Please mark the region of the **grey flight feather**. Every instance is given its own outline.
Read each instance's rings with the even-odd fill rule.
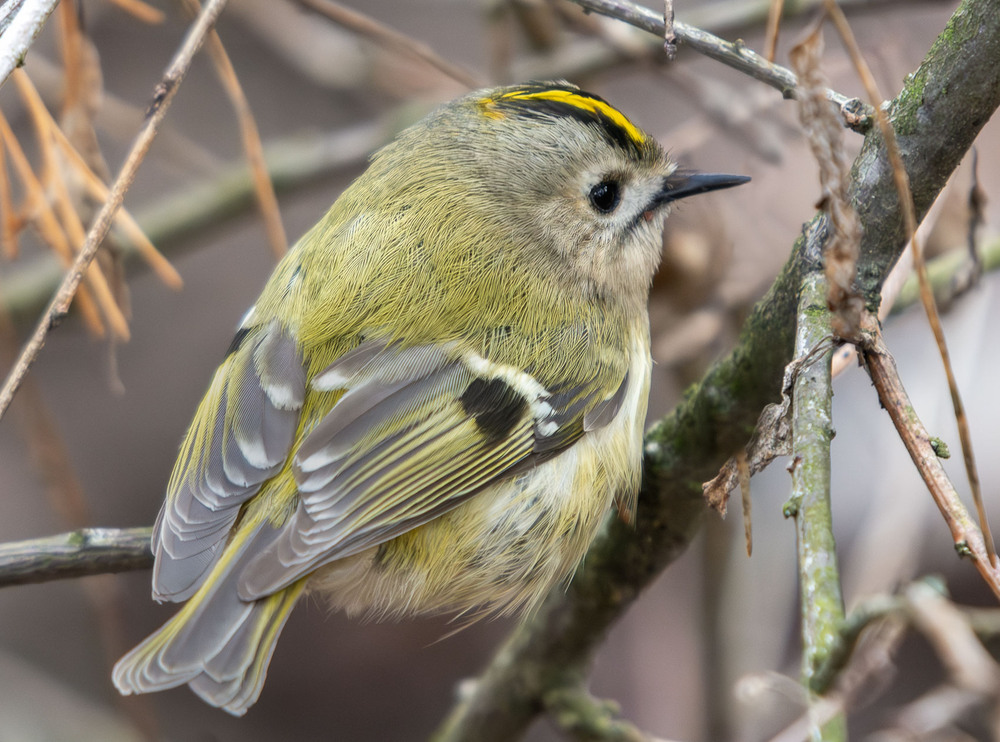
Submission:
[[[239,599],[235,583],[251,557],[275,538],[277,532],[269,526],[261,525],[246,539],[213,586],[212,592],[197,604],[178,629],[151,656],[143,657],[160,632],[173,632],[173,622],[168,623],[116,664],[113,679],[116,686],[124,693],[142,693],[158,691],[188,683],[207,702],[240,715],[258,698],[266,673],[249,671],[253,666],[266,667],[277,637],[289,611],[273,611],[263,602],[245,602]],[[295,592],[275,599],[294,601],[299,595]]]
[[[207,428],[193,439],[202,445],[196,450],[182,450],[167,496],[154,528],[152,546],[156,558],[153,577],[153,593],[157,600],[186,601],[195,592],[218,557],[243,504],[259,491],[260,485],[277,472],[289,456],[305,393],[305,374],[294,339],[275,321],[265,327],[253,328],[217,372],[205,402],[210,408],[201,411],[194,424]]]

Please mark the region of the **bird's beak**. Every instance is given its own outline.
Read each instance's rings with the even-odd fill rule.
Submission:
[[[750,176],[708,173],[676,172],[664,179],[663,188],[656,198],[657,205],[665,204],[685,197],[731,187],[739,185],[750,181]]]

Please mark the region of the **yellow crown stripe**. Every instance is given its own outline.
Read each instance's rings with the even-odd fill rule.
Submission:
[[[646,136],[619,111],[605,102],[571,90],[559,89],[549,89],[534,92],[522,91],[516,91],[503,95],[501,99],[516,100],[548,100],[573,106],[586,111],[604,116],[624,131],[633,142],[641,146],[646,140]]]

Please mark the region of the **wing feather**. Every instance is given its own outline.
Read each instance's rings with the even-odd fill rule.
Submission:
[[[331,412],[311,430],[296,452],[293,469],[300,494],[299,505],[272,546],[248,565],[239,584],[242,598],[251,599],[267,595],[297,580],[319,565],[354,554],[417,527],[452,508],[533,455],[539,428],[555,412],[542,398],[544,390],[535,382],[522,385],[535,396],[510,399],[524,390],[507,389],[508,395],[496,392],[505,382],[495,382],[474,408],[477,415],[470,415],[462,395],[477,382],[490,366],[481,359],[472,364],[453,350],[440,345],[403,348],[391,345],[361,346],[316,376],[322,388],[346,390]],[[497,421],[497,414],[512,412],[516,419]],[[500,438],[492,434],[500,424],[505,432]]]
[[[188,432],[172,476],[165,501],[154,528],[152,546],[156,558],[153,577],[153,590],[155,598],[179,601],[191,597],[217,559],[243,504],[259,491],[260,485],[282,468],[290,453],[305,395],[305,374],[293,336],[276,323],[241,331],[228,358],[220,366]]]

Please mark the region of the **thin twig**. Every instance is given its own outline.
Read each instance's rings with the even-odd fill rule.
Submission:
[[[893,359],[883,341],[877,321],[867,313],[862,324],[863,343],[862,348],[864,360],[883,407],[888,413],[900,437],[930,492],[952,534],[956,549],[961,556],[968,556],[995,595],[1000,599],[1000,572],[991,562],[980,529],[969,514],[945,471],[931,437],[917,415],[900,379]]]
[[[906,247],[881,286],[878,317],[881,322],[901,305],[905,287],[912,276],[912,241]],[[834,356],[832,370],[833,376],[837,378],[846,368],[859,366],[857,348],[851,344],[843,344]],[[917,238],[921,241],[932,232],[944,208],[944,199],[940,197],[935,200],[917,228]],[[916,301],[916,289],[914,289],[910,305]]]
[[[54,208],[71,246],[82,245],[85,238],[85,231],[79,215],[72,201],[64,179],[59,175],[56,155],[54,150],[52,131],[59,128],[48,113],[23,68],[13,72],[13,80],[30,113],[38,135],[38,141],[44,165],[42,180],[47,186],[46,191],[54,202]],[[99,264],[91,264],[85,276],[103,316],[105,323],[119,339],[127,340],[130,334],[128,323],[105,274]]]
[[[677,49],[677,38],[674,29],[675,14],[673,4],[673,0],[664,0],[664,39],[663,46],[664,52],[668,60],[672,61],[675,57]]]
[[[354,32],[387,49],[421,60],[450,78],[471,89],[482,87],[482,82],[475,76],[458,66],[442,58],[427,45],[383,24],[364,14],[346,7],[333,0],[297,0],[303,5],[328,18],[334,22]]]
[[[140,0],[108,0],[140,21],[150,24],[158,24],[163,22],[165,17],[164,13],[158,9],[151,6]]]
[[[967,232],[967,253],[971,267],[968,285],[974,284],[983,272],[983,260],[978,247],[977,235],[980,228],[985,223],[984,208],[986,201],[986,195],[980,185],[978,174],[978,150],[974,147],[971,154],[971,181],[967,201],[969,209],[969,222]]]
[[[775,59],[784,3],[784,0],[770,0],[770,5],[768,15],[766,28],[765,49],[764,56],[767,61],[773,63]]]
[[[786,98],[794,97],[798,82],[796,75],[787,68],[771,63],[745,46],[741,41],[728,42],[712,34],[679,21],[674,21],[674,31],[678,39],[688,44],[696,51],[767,84],[776,89]],[[585,9],[618,19],[663,38],[665,31],[664,19],[654,11],[626,0],[571,0]],[[865,131],[870,124],[870,114],[859,101],[829,90],[827,97],[839,107],[846,125],[854,130]]]
[[[17,219],[14,212],[14,205],[10,178],[6,163],[5,146],[0,138],[0,253],[8,260],[12,261],[19,255],[19,248],[17,240]]]
[[[874,624],[899,613],[904,608],[904,602],[900,597],[881,594],[870,597],[856,605],[838,626],[835,637],[821,663],[815,667],[810,682],[810,689],[814,694],[823,695],[829,692],[851,659],[863,633]]]
[[[267,171],[262,144],[256,122],[233,65],[217,32],[213,29],[209,34],[207,47],[219,79],[229,98],[238,119],[243,147],[252,173],[255,192],[268,241],[276,258],[282,257],[288,251],[288,242],[274,188]],[[186,7],[196,16],[201,8],[200,0],[185,0]]]
[[[956,686],[978,694],[995,696],[1000,690],[1000,669],[976,635],[968,619],[959,608],[937,589],[925,582],[919,581],[909,585],[905,591],[909,618],[933,646],[949,677]]]
[[[144,124],[111,190],[111,196],[99,212],[75,261],[34,332],[0,390],[0,419],[5,413],[20,383],[43,346],[48,332],[66,313],[87,268],[94,257],[137,171],[194,56],[227,0],[210,0],[193,25],[156,89]]]
[[[45,194],[45,190],[35,174],[10,125],[0,111],[0,146],[5,148],[10,157],[10,164],[18,175],[25,190],[25,210],[33,215],[32,223],[47,244],[51,246],[54,252],[67,267],[73,263],[73,254],[69,239],[66,234]],[[89,289],[89,276],[76,295],[76,304],[88,328],[98,336],[104,336],[104,323]],[[22,223],[27,221],[26,216],[18,220]]]
[[[902,212],[905,234],[912,243],[914,264],[920,284],[920,297],[937,344],[946,375],[963,452],[963,459],[972,495],[977,511],[990,564],[998,565],[996,552],[983,500],[969,423],[954,374],[944,333],[927,273],[922,247],[916,239],[918,221],[910,184],[893,127],[882,107],[883,99],[877,85],[844,14],[834,0],[826,0],[826,10],[837,28],[861,79],[870,103],[875,109],[877,123],[884,139]]]
[[[150,547],[151,528],[114,529],[110,528],[88,528],[53,536],[0,544],[0,587],[41,582],[99,574],[114,573],[149,568],[154,563]]]
[[[139,226],[128,210],[121,208],[114,214],[114,222],[128,238],[138,254],[142,257],[157,276],[165,285],[175,290],[179,290],[183,284],[180,274],[164,257]],[[62,155],[75,165],[76,171],[83,179],[84,186],[91,198],[102,203],[110,197],[109,187],[96,174],[91,171],[82,157],[58,126],[52,125],[51,132],[60,148]]]

